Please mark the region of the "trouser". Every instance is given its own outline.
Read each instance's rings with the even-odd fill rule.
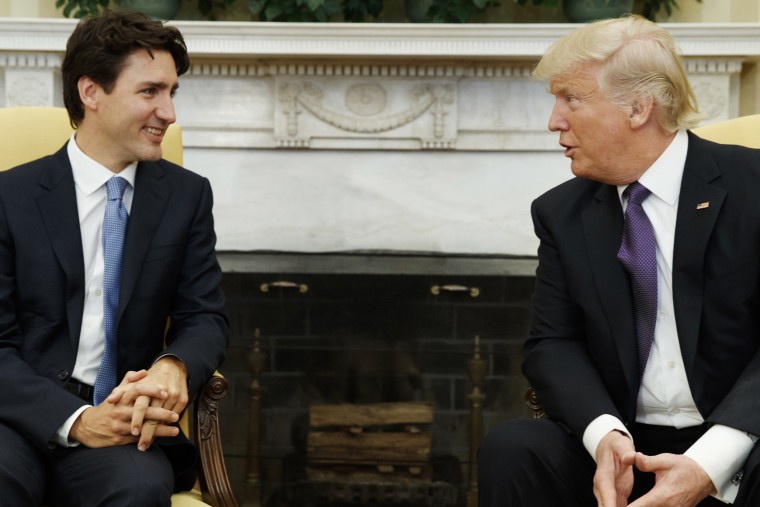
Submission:
[[[596,464],[578,439],[562,426],[548,419],[535,420],[516,420],[499,425],[488,434],[481,445],[478,456],[479,507],[595,507],[597,502],[593,494],[593,478]],[[638,450],[650,456],[665,452],[681,454],[706,431],[705,425],[681,430],[666,427],[635,425],[630,429]],[[755,507],[760,505],[760,491],[758,487],[760,468],[760,454],[755,446],[746,463],[739,494],[734,505],[740,507]],[[634,468],[634,487],[630,501],[642,496],[654,485],[654,474],[640,472]],[[700,503],[700,507],[725,506],[725,504],[711,497]]]
[[[117,507],[170,507],[170,499],[174,485],[174,473],[167,457],[158,445],[153,445],[145,452],[138,451],[135,444],[97,449],[93,449],[82,446],[67,448],[58,447],[45,451],[36,448],[16,432],[0,423],[0,506],[25,507],[37,507],[44,504],[55,507],[91,507],[100,506]]]

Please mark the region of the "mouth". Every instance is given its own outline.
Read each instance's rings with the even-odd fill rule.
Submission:
[[[161,128],[153,127],[144,127],[143,130],[148,134],[153,137],[158,138],[159,143],[163,137],[165,130]]]
[[[565,148],[564,155],[567,157],[571,157],[573,153],[576,148],[573,146],[562,143],[559,144],[564,148]]]

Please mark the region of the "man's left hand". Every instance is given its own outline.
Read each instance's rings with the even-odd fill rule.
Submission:
[[[157,425],[162,424],[155,421],[145,420],[145,415],[148,407],[162,407],[180,415],[188,404],[187,371],[183,361],[173,356],[164,356],[153,364],[144,377],[132,383],[117,387],[106,400],[115,403],[119,401],[134,404],[132,423],[132,435],[139,435],[138,448],[143,451],[149,448],[154,439]],[[146,384],[156,386],[168,394],[165,398],[151,397],[139,393],[138,386]]]
[[[671,454],[661,454],[654,456],[648,456],[638,452],[635,458],[635,466],[642,472],[655,472],[655,486],[646,494],[628,506],[631,507],[694,507],[702,500],[711,494],[715,493],[715,489],[710,478],[696,462],[686,456]]]

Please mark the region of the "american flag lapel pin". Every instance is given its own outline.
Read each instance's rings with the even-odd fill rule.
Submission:
[[[704,202],[697,204],[696,209],[699,210],[708,208],[710,205],[710,203],[708,202]]]

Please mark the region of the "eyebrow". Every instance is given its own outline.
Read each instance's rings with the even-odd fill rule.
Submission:
[[[567,94],[570,88],[567,84],[558,84],[551,82],[550,83],[547,90],[550,94],[556,95]]]
[[[179,84],[176,83],[170,87],[168,83],[160,81],[149,81],[141,83],[140,87],[149,87],[163,89],[171,88],[171,91],[174,92],[179,88]]]

